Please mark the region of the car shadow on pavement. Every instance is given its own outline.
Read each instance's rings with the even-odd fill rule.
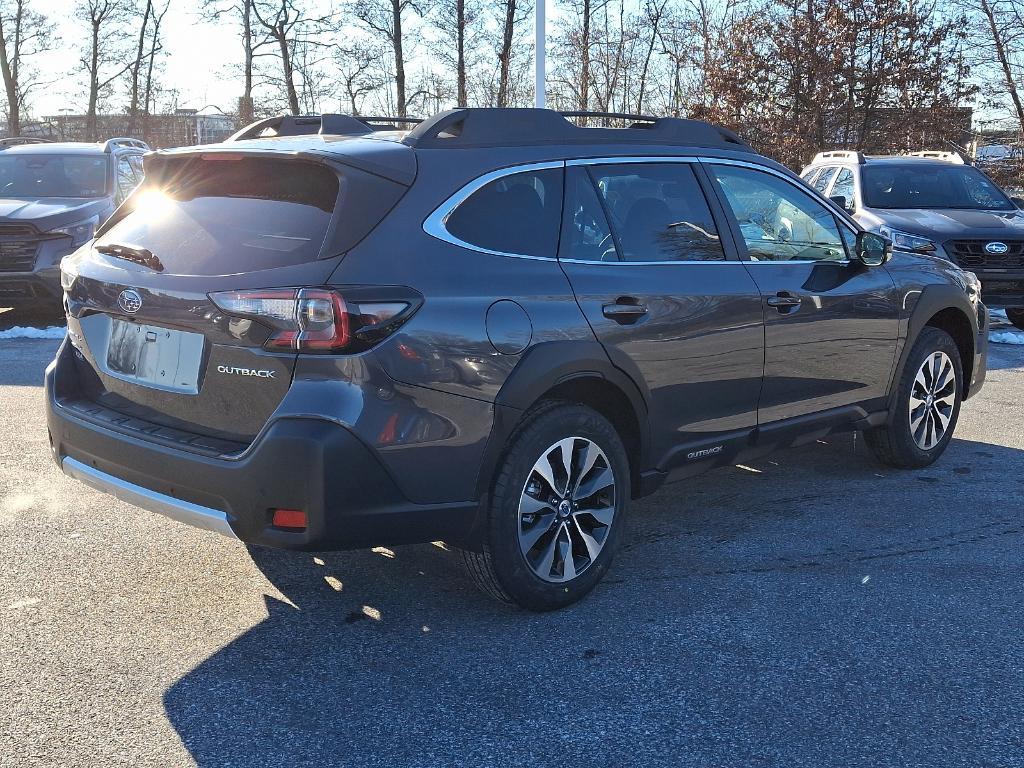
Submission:
[[[549,765],[571,756],[578,765],[823,765],[830,753],[845,764],[945,764],[951,749],[965,750],[983,764],[995,740],[986,735],[1009,715],[997,702],[1019,690],[1020,674],[992,675],[992,668],[1021,669],[1015,645],[1003,642],[1024,617],[1017,588],[980,587],[981,600],[971,594],[974,581],[995,572],[1021,572],[1022,512],[1004,503],[1024,491],[1024,451],[957,439],[937,465],[915,473],[883,469],[868,456],[859,437],[844,435],[747,465],[726,468],[666,488],[634,506],[626,542],[606,580],[582,603],[557,613],[532,614],[493,602],[476,592],[462,575],[458,554],[437,544],[317,555],[250,548],[252,560],[283,598],[265,595],[267,617],[175,683],[163,697],[168,718],[198,765]],[[932,660],[958,680],[936,689]],[[846,760],[853,744],[865,760]]]

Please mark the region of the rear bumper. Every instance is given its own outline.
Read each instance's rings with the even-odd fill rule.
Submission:
[[[273,421],[245,451],[235,457],[209,456],[150,442],[107,425],[97,424],[62,406],[55,396],[56,363],[46,373],[46,402],[49,433],[54,458],[66,474],[125,501],[176,520],[238,538],[249,543],[296,550],[346,549],[382,544],[416,543],[441,539],[458,543],[468,539],[476,518],[477,503],[416,504],[405,497],[374,452],[343,424],[319,417],[284,416]],[[274,508],[299,509],[307,513],[309,525],[303,532],[276,528],[271,523]]]

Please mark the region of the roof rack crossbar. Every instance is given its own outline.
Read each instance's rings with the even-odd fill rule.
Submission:
[[[862,152],[854,150],[830,150],[819,152],[812,161],[812,164],[833,160],[852,161],[861,164],[865,164],[865,156]]]
[[[280,115],[257,121],[242,128],[226,140],[228,142],[286,136],[319,135],[349,135],[354,136],[365,135],[384,130],[395,130],[397,124],[415,124],[421,122],[418,118],[398,117],[360,117],[343,114],[323,114],[319,115]]]
[[[132,147],[141,149],[150,150],[149,144],[139,139],[130,137],[116,137],[107,140],[104,144],[104,151],[108,153],[113,151],[116,147]]]
[[[618,113],[594,112],[560,112],[552,110],[528,108],[462,108],[440,113],[420,123],[407,134],[403,141],[408,145],[422,148],[516,146],[547,144],[653,143],[673,145],[714,147],[752,151],[748,144],[731,131],[699,120]],[[621,119],[633,122],[625,128],[596,127],[584,128],[576,125],[567,118],[592,116]]]
[[[18,136],[0,139],[0,148],[28,144],[53,143],[51,139],[39,137]]]
[[[909,152],[905,156],[939,160],[955,164],[965,164],[964,156],[959,152],[947,150],[923,150],[921,151]]]

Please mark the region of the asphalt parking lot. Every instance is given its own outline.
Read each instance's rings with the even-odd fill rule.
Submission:
[[[57,341],[0,339],[0,766],[550,765],[595,766],[1024,766],[1021,692],[1024,688],[1024,346],[992,345],[988,385],[963,411],[955,439],[941,462],[922,472],[895,472],[878,466],[855,436],[844,436],[668,487],[634,506],[626,545],[606,580],[586,602],[561,612],[537,616],[493,603],[470,587],[454,554],[433,545],[312,556],[254,549],[144,513],[63,478],[48,456],[40,379]]]

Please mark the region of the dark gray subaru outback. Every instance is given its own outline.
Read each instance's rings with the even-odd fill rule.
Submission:
[[[881,460],[897,467],[929,466],[950,443],[962,400],[978,391],[985,377],[986,314],[972,277],[951,263],[897,250],[728,131],[697,121],[632,117],[627,128],[582,128],[552,110],[460,109],[426,120],[409,131],[344,116],[278,118],[257,124],[223,144],[147,155],[147,180],[100,230],[96,239],[62,264],[70,333],[45,377],[53,456],[68,475],[145,508],[258,545],[310,550],[445,540],[463,549],[472,576],[489,594],[533,609],[553,609],[579,600],[603,577],[621,540],[628,503],[667,482],[841,430],[862,430]]]

